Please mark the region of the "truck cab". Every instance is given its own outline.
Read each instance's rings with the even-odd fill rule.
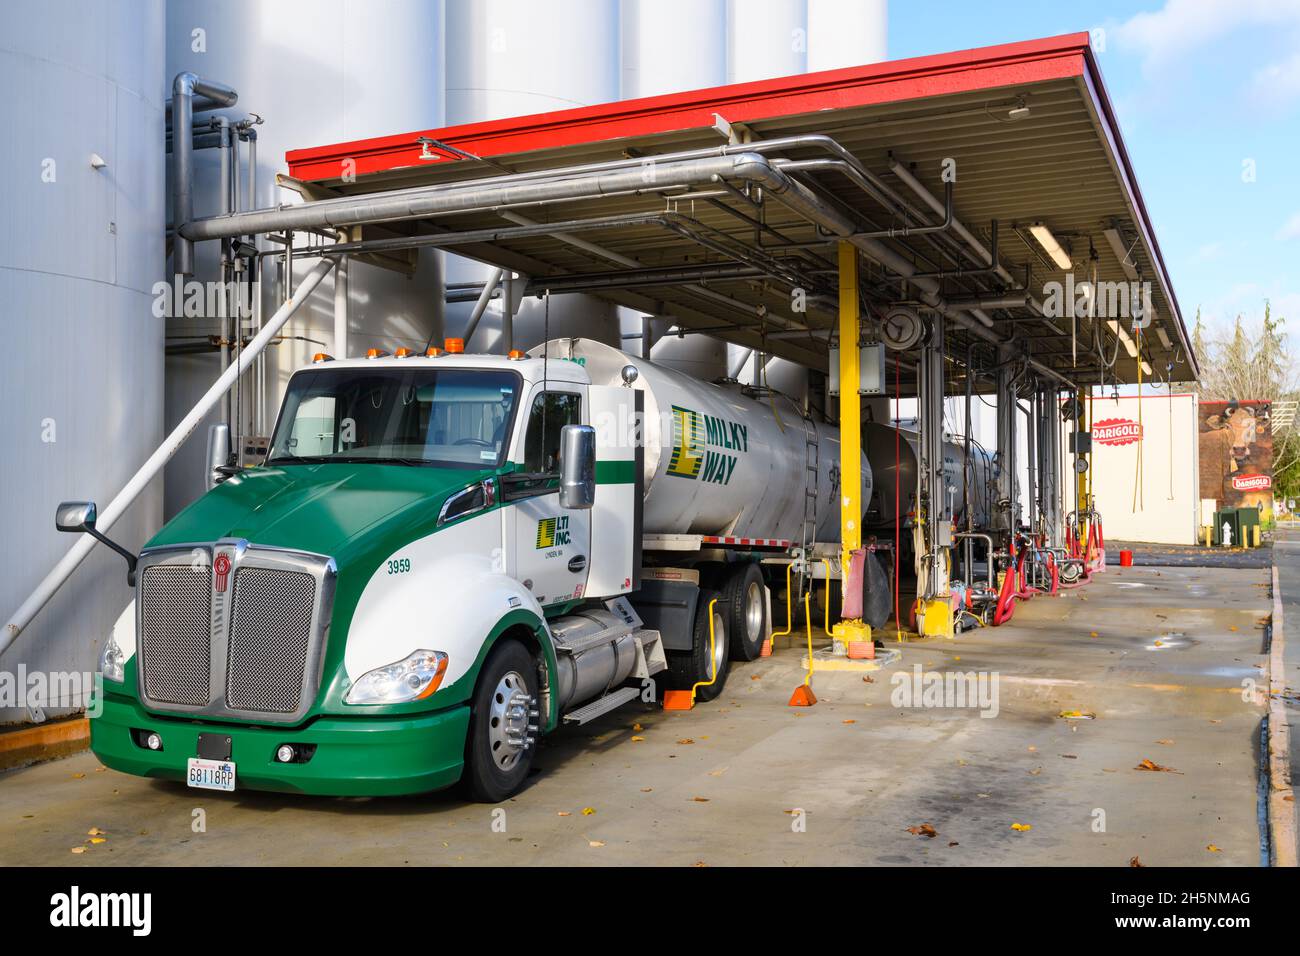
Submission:
[[[627,598],[640,584],[641,451],[635,430],[641,395],[631,381],[595,386],[580,363],[549,358],[455,354],[433,349],[426,355],[339,360],[322,356],[290,377],[264,465],[238,471],[188,506],[147,543],[139,557],[134,596],[105,644],[102,711],[92,722],[91,748],[109,768],[221,790],[248,788],[335,795],[420,793],[462,781],[478,800],[500,801],[522,786],[539,737],[567,720],[581,722],[638,697],[654,699],[653,678],[667,666],[660,633],[645,626]]]

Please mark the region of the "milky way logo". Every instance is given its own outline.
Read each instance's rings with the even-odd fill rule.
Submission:
[[[747,452],[747,429],[745,425],[677,406],[672,406],[672,452],[667,470],[668,475],[728,485],[739,459],[737,453]]]
[[[1137,422],[1126,419],[1104,419],[1093,423],[1092,432],[1093,441],[1102,445],[1127,445],[1143,440],[1143,426]]]

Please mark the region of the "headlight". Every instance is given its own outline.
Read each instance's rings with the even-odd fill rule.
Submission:
[[[121,683],[124,681],[124,673],[125,655],[117,643],[114,634],[110,634],[101,653],[101,671],[105,680]]]
[[[354,683],[345,696],[345,702],[351,704],[392,704],[427,698],[438,689],[447,668],[448,656],[442,652],[418,649],[404,660],[367,672]]]

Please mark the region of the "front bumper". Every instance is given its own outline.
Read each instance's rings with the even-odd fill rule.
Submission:
[[[188,758],[197,756],[197,739],[200,732],[221,733],[232,737],[231,759],[236,765],[236,788],[336,796],[413,794],[439,789],[455,783],[461,777],[470,709],[464,705],[428,714],[396,717],[322,717],[299,728],[248,726],[152,716],[131,698],[105,696],[102,714],[90,722],[92,752],[109,768],[136,775],[181,781],[185,780]],[[283,743],[316,745],[314,755],[305,763],[278,763],[274,758],[276,749]],[[156,731],[163,739],[162,751],[150,751],[137,743],[132,730]]]

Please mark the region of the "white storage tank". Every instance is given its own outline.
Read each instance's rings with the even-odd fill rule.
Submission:
[[[620,95],[619,0],[478,0],[452,3],[447,7],[446,72],[446,124],[455,125],[554,111],[618,100]],[[548,334],[592,337],[613,345],[621,342],[618,307],[589,295],[552,296],[548,316],[541,298],[524,298],[513,320],[513,347],[525,349],[543,341]],[[502,298],[496,298],[481,319],[469,350],[492,352],[501,351]],[[483,283],[492,271],[489,266],[447,253],[447,284]],[[447,335],[460,335],[468,323],[472,302],[449,304],[446,323]],[[610,264],[593,260],[593,270]]]
[[[256,113],[266,121],[257,127],[257,195],[242,195],[242,209],[298,202],[297,194],[276,185],[276,173],[287,173],[286,150],[444,126],[444,42],[445,11],[442,0],[278,0],[273,4],[256,0],[175,0],[167,4],[167,81],[183,70],[233,86],[240,96],[235,108],[196,115],[198,120],[223,113],[237,119]],[[440,255],[424,249],[413,277],[354,261],[349,265],[349,356],[364,355],[367,348],[422,347],[431,334],[441,337],[443,294]],[[334,278],[332,274],[284,329],[282,342],[267,349],[266,397],[261,410],[262,430],[268,432],[289,374],[319,352],[338,353],[334,333]],[[170,356],[167,366],[167,426],[184,415],[222,370],[218,352]],[[169,517],[202,492],[206,424],[219,420],[215,412],[168,466],[166,474],[167,512]],[[219,149],[195,150],[195,215],[217,215]],[[262,279],[263,313],[268,316],[280,302],[278,258],[266,258]],[[216,281],[220,243],[208,242],[197,245],[195,279]],[[168,335],[208,334],[216,330],[214,320],[171,321]],[[244,378],[245,415],[256,418],[248,398],[252,374]],[[294,266],[298,282],[316,260],[305,260]],[[321,241],[320,237],[297,236],[295,246]],[[241,144],[241,162],[246,159],[247,144]],[[262,239],[262,249],[276,248]]]
[[[816,460],[816,541],[839,541],[839,442],[837,428],[802,418],[798,406],[787,397],[771,393],[763,402],[750,397],[738,386],[717,386],[588,339],[559,339],[533,349],[531,354],[583,364],[595,385],[620,385],[623,367],[632,365],[639,371],[633,386],[644,392],[644,530],[649,533],[687,533],[782,538],[801,542],[809,462]],[[871,469],[864,455],[861,462],[861,501],[869,501],[872,489]]]
[[[0,151],[0,203],[7,225],[0,233],[0,292],[8,334],[0,358],[6,400],[0,406],[0,443],[7,463],[0,473],[0,518],[8,543],[0,557],[0,609],[7,619],[73,544],[76,537],[54,531],[54,509],[62,499],[90,499],[106,505],[162,440],[163,321],[152,313],[154,285],[164,277],[163,0],[90,4],[66,0],[0,5],[0,87],[5,90],[5,146]],[[131,598],[122,558],[98,547],[6,653],[4,669],[83,674],[97,671],[99,644]],[[111,529],[111,536],[136,550],[161,522],[161,487],[155,482]],[[0,708],[0,723],[38,718],[23,708]],[[45,717],[79,709],[86,701],[71,693]]]

